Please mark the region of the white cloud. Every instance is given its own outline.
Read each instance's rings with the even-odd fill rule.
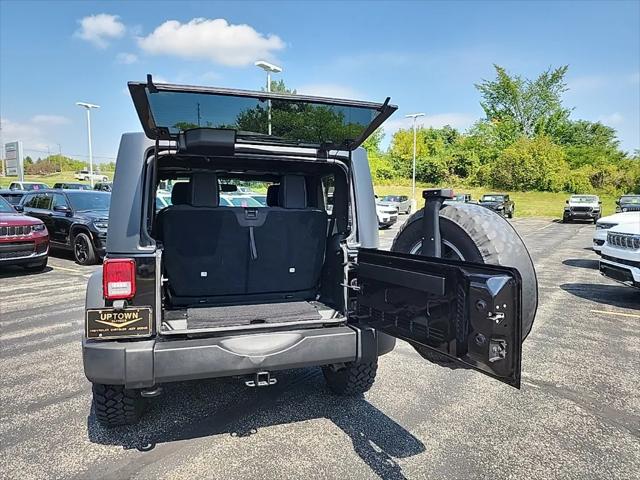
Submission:
[[[138,44],[143,51],[155,55],[170,55],[182,58],[197,60],[202,59],[223,65],[236,67],[247,66],[260,59],[271,59],[276,51],[282,50],[285,46],[284,42],[276,35],[263,35],[247,24],[237,25],[230,24],[224,19],[195,18],[187,23],[181,23],[175,20],[167,21],[160,25],[149,35],[138,39]]]
[[[55,139],[57,136],[55,132],[56,127],[70,123],[70,120],[63,116],[55,115],[39,114],[26,121],[15,121],[5,118],[1,118],[0,122],[2,130],[2,139],[4,143],[15,141],[22,141],[25,150],[35,150],[45,151],[50,147],[56,144]]]
[[[78,21],[81,27],[75,32],[75,36],[91,43],[100,48],[106,48],[111,40],[123,37],[126,30],[125,25],[119,20],[119,16],[102,13],[85,17]]]
[[[135,63],[139,60],[138,59],[137,55],[131,53],[123,52],[122,53],[118,53],[116,57],[116,61],[121,64],[125,64],[126,65]]]
[[[301,86],[296,89],[298,93],[306,95],[329,97],[339,98],[354,99],[362,98],[362,94],[348,86],[337,84],[325,83],[327,84],[310,84]]]
[[[618,112],[616,112],[609,114],[600,116],[597,120],[606,125],[613,126],[622,124],[624,121],[623,115]]]
[[[64,116],[56,115],[44,115],[35,115],[31,120],[33,123],[43,125],[52,125],[50,126],[69,124],[70,120]]]

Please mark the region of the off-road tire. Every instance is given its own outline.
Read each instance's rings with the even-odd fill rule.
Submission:
[[[36,263],[24,265],[24,269],[30,272],[40,272],[44,271],[47,266],[48,260],[48,258],[43,259],[45,260]]]
[[[350,396],[357,396],[369,390],[374,383],[377,371],[377,359],[376,361],[367,363],[352,363],[348,364],[343,368],[336,370],[329,366],[322,367],[323,372],[327,385],[331,391],[339,395]]]
[[[124,425],[136,424],[144,411],[146,403],[144,398],[140,396],[139,391],[126,389],[121,385],[113,385],[93,384],[93,404],[96,418],[101,425],[108,427],[112,427]]]
[[[440,212],[440,227],[442,240],[456,247],[464,260],[469,261],[517,268],[522,279],[522,340],[526,338],[532,327],[538,304],[538,286],[535,269],[527,248],[513,226],[502,216],[482,206],[467,203],[456,205],[445,205]],[[422,241],[422,228],[423,208],[412,215],[400,229],[393,242],[391,251],[407,253],[420,253],[416,248]]]
[[[83,232],[80,232],[74,235],[72,245],[74,258],[77,263],[81,265],[92,265],[96,263],[96,254],[94,246],[92,241],[88,234]],[[84,242],[86,249],[86,256],[81,256],[76,250],[77,247],[76,242]]]

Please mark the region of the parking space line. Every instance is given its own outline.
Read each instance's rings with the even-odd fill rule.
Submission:
[[[79,273],[81,274],[86,273],[80,270],[65,268],[67,267],[62,267],[55,265],[50,265],[52,264],[48,265],[53,269],[65,271],[75,273]]]
[[[546,225],[540,228],[536,229],[536,231],[539,231],[547,228],[555,224],[553,223],[555,222],[551,222]]]
[[[634,314],[622,312],[609,311],[597,310],[590,310],[590,312],[595,313],[608,314],[621,316],[625,317],[636,318],[640,318],[640,314]]]

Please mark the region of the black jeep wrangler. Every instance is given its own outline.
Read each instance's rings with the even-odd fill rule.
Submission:
[[[96,418],[106,426],[137,422],[149,397],[159,395],[165,382],[244,375],[248,386],[263,387],[277,382],[274,373],[282,369],[321,366],[330,390],[351,396],[368,390],[375,380],[378,356],[392,351],[397,337],[412,344],[426,360],[444,365],[472,368],[517,388],[520,384],[521,343],[532,327],[537,305],[537,283],[531,259],[518,234],[502,217],[473,204],[441,205],[452,194],[446,190],[424,191],[426,207],[409,218],[396,238],[391,253],[378,250],[378,223],[367,154],[359,145],[397,109],[394,105],[296,95],[155,84],[149,76],[146,82],[128,84],[145,133],[123,134],[119,150],[110,211],[106,258],[102,269],[88,280],[83,358],[86,376],[92,383]],[[244,182],[266,193],[266,206],[237,194],[227,203],[228,185]],[[170,207],[157,207],[156,196],[167,194],[159,186],[171,185]]]

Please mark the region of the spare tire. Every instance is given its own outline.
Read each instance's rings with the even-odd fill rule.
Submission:
[[[522,331],[524,340],[531,330],[538,305],[538,284],[533,262],[523,241],[511,224],[500,215],[484,207],[474,204],[462,203],[458,205],[446,205],[440,211],[440,227],[442,242],[442,257],[447,258],[517,268],[522,278]],[[413,214],[399,230],[392,244],[391,251],[405,253],[420,254],[422,245],[422,222],[424,210],[422,209]]]

